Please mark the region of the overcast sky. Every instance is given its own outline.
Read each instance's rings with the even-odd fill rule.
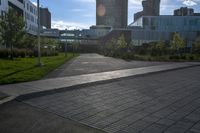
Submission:
[[[96,13],[95,11],[96,9],[95,0],[40,0],[42,6],[44,7],[48,7],[51,12],[52,16],[52,28],[66,29],[67,28],[73,29],[78,28],[88,28],[92,25],[95,25],[96,21],[95,17]],[[200,0],[161,0],[161,14],[164,15],[171,15],[173,14],[173,10],[185,6],[191,7],[195,9],[195,12],[200,12],[200,8],[199,3],[200,5]],[[130,24],[133,20],[133,14],[137,12],[142,10],[141,0],[129,0],[129,15],[128,19]],[[36,0],[32,0],[30,1],[36,2]]]

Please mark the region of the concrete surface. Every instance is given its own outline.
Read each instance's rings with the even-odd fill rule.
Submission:
[[[74,87],[74,89],[65,92],[29,99],[22,102],[24,102],[31,105],[59,115],[91,126],[99,128],[109,133],[135,133],[139,132],[150,133],[200,133],[200,81],[199,83],[200,76],[200,67],[194,67],[190,68],[147,75],[136,77],[131,77],[127,79],[123,79],[103,84],[79,88]]]
[[[73,121],[59,116],[43,110],[36,108],[33,107],[29,105],[15,101],[12,101],[0,106],[0,133],[104,133],[104,132],[82,124]]]
[[[97,73],[111,71],[117,70],[128,69],[143,67],[153,66],[158,65],[171,64],[174,62],[158,62],[140,61],[128,61],[120,59],[110,57],[106,57],[98,54],[81,54],[80,56],[71,61],[66,63],[52,72],[45,76],[44,79],[49,78],[55,78],[62,77],[79,75],[86,74]]]
[[[167,71],[171,70],[184,68],[199,65],[199,63],[172,63],[174,64],[161,65],[146,67],[129,69],[119,70],[107,72],[97,73],[82,75],[73,76],[57,78],[41,80],[37,81],[23,83],[7,85],[0,86],[0,92],[2,92],[8,95],[12,96],[16,96],[29,94],[36,93],[42,93],[59,91],[61,89],[74,86],[83,85],[93,83],[100,82],[117,79],[133,76],[141,75],[146,74],[158,72]]]

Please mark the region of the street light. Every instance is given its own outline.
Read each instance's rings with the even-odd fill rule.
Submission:
[[[40,67],[42,66],[41,59],[41,50],[40,45],[41,41],[40,36],[40,0],[37,0],[37,6],[38,20],[38,34],[37,32],[38,40],[38,59],[37,66]]]

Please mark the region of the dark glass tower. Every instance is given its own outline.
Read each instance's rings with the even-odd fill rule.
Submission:
[[[160,14],[160,0],[147,0],[142,2],[143,8],[144,16],[159,16]]]
[[[128,15],[128,0],[96,0],[96,23],[97,27],[99,25],[112,26],[114,28],[125,28],[127,27]]]

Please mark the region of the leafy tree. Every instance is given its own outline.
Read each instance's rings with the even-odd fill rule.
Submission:
[[[9,9],[7,14],[0,20],[0,35],[5,45],[10,47],[11,52],[11,56],[10,56],[13,61],[13,46],[18,46],[21,40],[25,34],[25,24],[22,16],[19,16],[13,9]]]
[[[41,46],[58,46],[59,44],[59,42],[55,39],[43,37],[41,39]]]
[[[173,38],[171,42],[171,46],[172,50],[175,50],[179,52],[179,50],[184,48],[185,47],[185,43],[183,38],[177,33],[174,33]]]
[[[128,46],[125,39],[124,35],[122,34],[119,38],[117,42],[117,45],[118,49],[123,49],[128,48]]]
[[[116,41],[113,37],[112,39],[106,46],[105,54],[109,56],[114,56],[114,55],[116,51]]]

